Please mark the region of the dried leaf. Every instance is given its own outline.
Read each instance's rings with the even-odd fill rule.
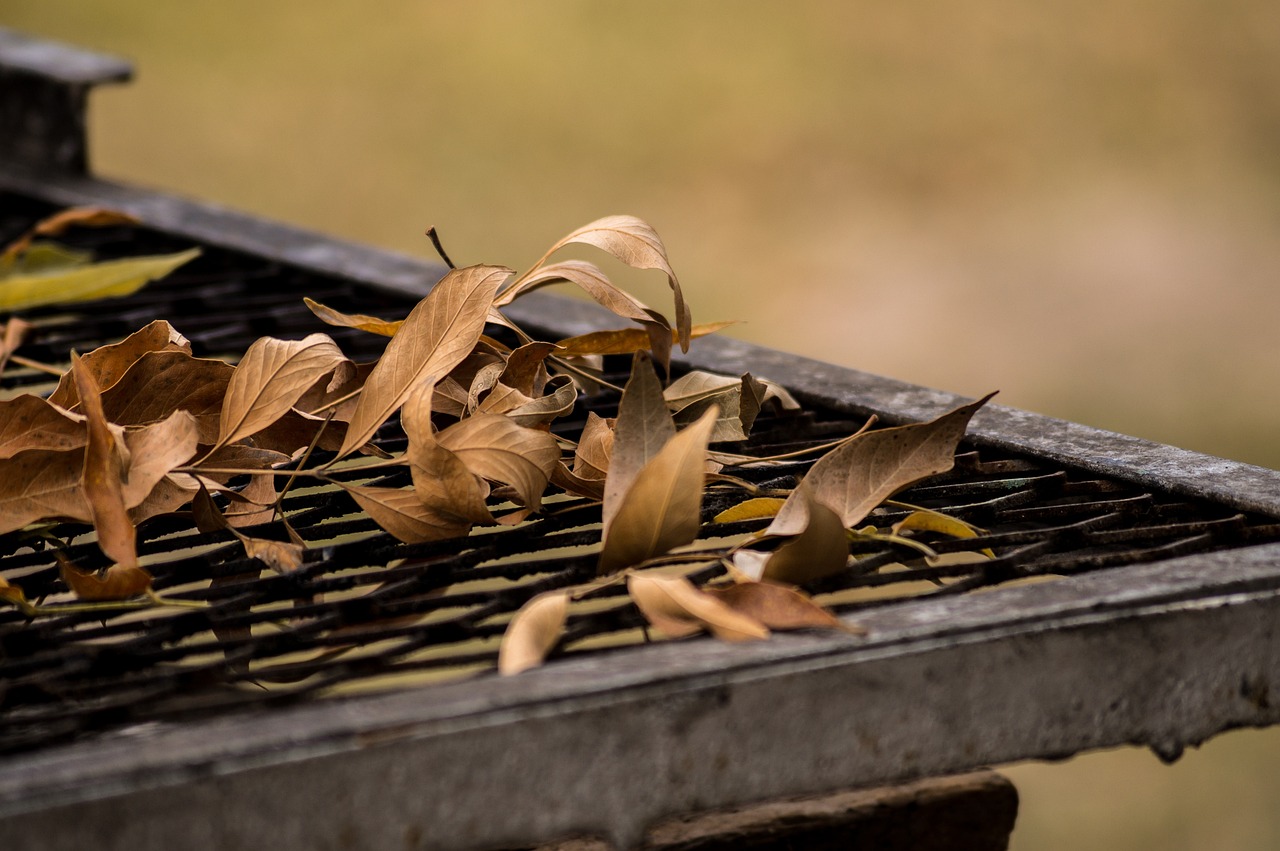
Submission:
[[[500,377],[500,382],[530,397],[541,396],[550,377],[545,366],[545,361],[548,356],[556,352],[557,346],[551,343],[535,341],[521,346],[512,351],[506,358],[506,365]]]
[[[439,445],[455,454],[472,473],[483,478],[508,485],[516,490],[523,504],[532,508],[538,507],[551,474],[560,458],[559,444],[549,433],[521,426],[504,416],[496,414],[480,414],[457,423],[441,431],[436,437]]]
[[[73,450],[57,451],[39,449],[20,452],[0,462],[0,534],[11,532],[41,519],[63,519],[90,522],[92,517],[82,486],[85,449],[81,447]]]
[[[503,267],[474,266],[465,269],[451,270],[411,312],[367,380],[338,455],[342,458],[366,443],[376,431],[401,405],[418,384],[429,377],[446,375],[469,354],[482,334],[489,309],[497,289],[511,272]]]
[[[569,593],[563,590],[541,593],[531,599],[516,612],[506,630],[499,649],[498,670],[501,675],[512,675],[541,665],[546,656],[559,640],[563,633],[568,611]]]
[[[82,356],[81,362],[102,392],[109,389],[147,352],[180,351],[189,355],[191,351],[189,341],[174,329],[166,320],[155,320],[119,343],[103,346]],[[78,402],[74,383],[69,372],[62,376],[57,387],[49,397],[51,403],[67,409],[74,408]]]
[[[278,496],[274,475],[252,475],[244,488],[232,496],[232,503],[223,515],[230,526],[244,528],[269,522],[273,519],[275,511],[274,505]]]
[[[626,577],[630,596],[650,624],[670,637],[679,638],[707,630],[723,640],[736,641],[768,638],[770,633],[769,629],[753,617],[736,611],[721,600],[699,589],[685,578],[653,575],[641,572]]]
[[[221,405],[234,368],[219,360],[194,358],[182,351],[154,351],[143,354],[114,385],[102,392],[102,406],[106,416],[111,422],[127,426],[140,426],[167,419],[174,411],[183,410],[195,417],[201,444],[212,444],[217,438]]]
[[[0,577],[0,601],[6,602],[21,609],[26,610],[29,608],[29,604],[21,588],[10,583],[2,577]]]
[[[891,530],[894,535],[901,535],[902,532],[911,530],[930,531],[956,538],[965,539],[977,537],[982,531],[958,518],[931,510],[921,509],[913,512],[892,526]],[[995,558],[995,553],[988,547],[980,551],[989,558]]]
[[[640,471],[677,432],[665,403],[660,383],[649,358],[642,353],[638,353],[633,360],[631,375],[620,400],[614,431],[615,435],[603,506],[603,523],[607,529],[620,506],[622,498],[629,489]]]
[[[588,244],[606,251],[627,265],[639,269],[657,269],[666,274],[674,296],[677,334],[683,350],[687,352],[691,326],[691,317],[675,274],[668,260],[665,247],[655,230],[640,218],[624,215],[615,215],[596,220],[572,232],[552,246],[539,262],[539,266],[556,251],[570,244]]]
[[[440,445],[433,431],[431,420],[431,403],[435,399],[432,384],[429,379],[413,391],[403,406],[401,420],[408,439],[408,448],[405,456],[409,462],[416,495],[425,510],[446,520],[466,525],[468,532],[472,523],[491,524],[494,520],[485,503],[490,489],[454,452]]]
[[[173,470],[189,461],[196,454],[198,434],[195,419],[185,411],[175,411],[166,420],[126,433],[125,440],[129,453],[126,480],[122,487],[122,496],[126,507],[132,509],[142,504],[152,492]]]
[[[758,519],[773,518],[778,512],[786,500],[779,498],[761,497],[749,499],[719,513],[713,518],[713,522],[720,523],[738,522]]]
[[[305,548],[300,540],[285,542],[249,536],[234,527],[219,509],[206,489],[201,486],[192,501],[192,514],[198,528],[204,532],[227,531],[240,541],[248,557],[258,559],[278,573],[289,573],[299,568],[303,562]]]
[[[545,428],[555,419],[571,413],[577,401],[578,391],[571,377],[562,375],[552,379],[547,385],[551,392],[533,399],[503,412],[510,419],[520,425],[530,428]]]
[[[380,526],[398,539],[406,543],[421,543],[465,536],[470,532],[471,523],[433,510],[424,505],[413,490],[367,486],[344,486],[364,511]]]
[[[27,274],[11,274],[0,278],[0,312],[14,312],[49,305],[121,297],[130,295],[152,280],[163,277],[199,255],[199,248],[177,254],[106,261],[76,268]]]
[[[752,577],[775,582],[802,584],[836,574],[848,568],[849,546],[844,524],[839,516],[824,504],[814,501],[806,491],[798,490],[800,497],[807,500],[805,511],[806,520],[803,531],[785,541],[775,549],[764,565],[762,575]]]
[[[129,514],[124,495],[124,480],[128,463],[118,437],[109,427],[94,379],[84,368],[77,356],[72,354],[72,371],[88,431],[88,441],[84,451],[83,480],[84,496],[88,502],[100,549],[125,570],[137,564],[136,530]]]
[[[630,354],[649,348],[650,340],[648,333],[643,328],[626,328],[613,330],[592,332],[564,339],[558,342],[559,351],[555,353],[561,357],[615,354]],[[715,333],[736,323],[732,320],[694,325],[689,333],[692,340]],[[678,337],[672,341],[676,343],[681,342]]]
[[[20,347],[27,334],[35,326],[17,317],[12,317],[3,325],[3,332],[0,336],[0,371],[2,373],[10,357],[15,350]]]
[[[636,564],[695,540],[700,528],[707,442],[718,413],[712,409],[700,420],[675,436],[643,467],[623,497],[615,514],[605,527],[599,570],[603,575]],[[614,463],[618,460],[616,444]]]
[[[589,412],[577,445],[572,469],[574,474],[585,479],[605,481],[609,467],[615,438],[613,421],[601,417],[593,412]]]
[[[35,449],[62,451],[83,447],[87,441],[87,430],[82,418],[73,416],[43,399],[29,394],[24,394],[13,398],[0,401],[0,459],[11,457],[19,452]]]
[[[231,376],[221,408],[219,435],[215,448],[254,434],[282,417],[318,379],[333,373],[341,364],[349,362],[333,340],[326,334],[316,333],[297,341],[289,341],[266,337],[260,338],[251,345]]]
[[[391,321],[363,314],[349,314],[341,312],[315,301],[305,296],[303,301],[313,314],[327,324],[337,327],[348,327],[387,337],[393,337],[403,324],[404,320]]]
[[[953,468],[955,451],[973,414],[995,394],[959,407],[930,422],[866,432],[846,442],[816,462],[767,530],[770,535],[796,535],[805,528],[808,514],[802,490],[838,514],[845,528],[852,528],[883,501],[920,480]]]
[[[865,630],[847,625],[798,589],[778,584],[747,581],[716,588],[705,588],[704,592],[723,602],[730,608],[763,624],[772,630],[831,629],[862,634]]]
[[[59,563],[61,578],[79,599],[87,601],[109,601],[126,599],[144,594],[151,586],[152,577],[147,571],[136,563],[117,563],[100,574],[84,572],[75,567],[60,551],[54,553]]]
[[[76,207],[66,209],[40,220],[28,231],[5,248],[0,257],[0,271],[13,262],[18,255],[26,251],[36,237],[53,237],[61,235],[72,226],[99,227],[121,225],[135,225],[139,223],[137,219],[130,215],[119,211],[96,207]]]

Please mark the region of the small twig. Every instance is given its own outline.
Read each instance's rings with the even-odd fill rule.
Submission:
[[[10,354],[8,360],[12,363],[52,375],[61,377],[66,371],[57,367],[14,354]]]
[[[425,231],[426,235],[431,241],[439,257],[444,261],[448,268],[452,270],[457,268],[444,249],[438,235],[435,227],[431,226]]]

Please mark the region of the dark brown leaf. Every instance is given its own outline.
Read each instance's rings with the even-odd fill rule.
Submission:
[[[101,400],[93,378],[82,365],[78,357],[72,354],[72,371],[88,431],[88,441],[84,451],[83,482],[84,496],[88,503],[100,549],[121,568],[126,569],[137,565],[136,531],[129,514],[124,495],[124,483],[127,467],[127,461],[121,439],[110,428],[104,415]]]

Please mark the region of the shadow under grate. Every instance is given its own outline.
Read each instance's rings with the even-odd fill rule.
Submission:
[[[303,568],[287,576],[268,573],[226,534],[199,534],[185,517],[158,517],[139,528],[139,551],[165,596],[203,603],[203,608],[155,609],[26,619],[15,610],[0,610],[0,751],[15,751],[140,723],[177,720],[233,709],[412,685],[493,671],[499,639],[511,614],[535,594],[593,578],[599,542],[599,509],[573,501],[549,500],[543,513],[518,526],[481,529],[468,538],[423,545],[405,545],[380,530],[340,489],[307,485],[289,492],[283,510],[310,547]],[[952,471],[898,495],[901,501],[954,515],[985,531],[975,539],[924,538],[943,558],[927,564],[913,551],[873,541],[853,543],[847,572],[810,587],[819,600],[846,614],[912,596],[970,593],[992,587],[1280,539],[1277,521],[1095,475],[1040,459],[968,446]],[[321,325],[302,304],[304,294],[340,309],[395,316],[408,312],[412,299],[246,254],[207,247],[201,259],[126,299],[29,312],[36,329],[21,351],[29,358],[65,365],[69,349],[84,351],[118,340],[155,318],[167,318],[192,342],[196,355],[235,359],[259,336],[297,337],[325,329],[353,359],[371,359],[381,353],[383,338]],[[646,641],[641,618],[617,584],[575,603],[557,655],[606,652],[610,646]],[[758,456],[789,452],[849,435],[863,425],[831,410],[814,409],[795,415],[760,416],[750,441],[722,449]],[[50,552],[30,548],[17,532],[0,539],[0,569],[32,598],[65,596]],[[179,250],[190,244],[142,227],[79,231],[66,241],[108,257]],[[0,245],[52,210],[44,203],[10,193],[0,196]],[[812,458],[725,470],[762,488],[789,488],[807,471]],[[0,385],[5,394],[51,391],[51,376],[11,364]],[[87,568],[103,563],[88,528],[68,526],[56,530],[71,543],[68,555]],[[574,437],[589,411],[611,416],[617,396],[602,395],[555,424],[555,430]],[[767,520],[704,526],[704,537],[740,538],[763,528]],[[704,521],[746,497],[741,489],[710,491]],[[343,475],[395,485],[396,474],[351,469]],[[869,520],[884,528],[906,515],[907,509],[883,509]],[[378,438],[387,449],[403,439],[392,422]],[[711,560],[691,578],[708,581],[723,570]],[[621,381],[625,362],[608,363]],[[995,558],[967,556],[988,548]]]

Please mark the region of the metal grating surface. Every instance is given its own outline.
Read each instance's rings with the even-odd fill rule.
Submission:
[[[208,604],[202,609],[152,609],[106,615],[69,615],[28,621],[14,610],[0,610],[0,751],[23,750],[149,721],[179,721],[222,712],[491,673],[506,618],[535,593],[588,580],[594,574],[599,515],[591,506],[552,503],[543,515],[519,527],[480,531],[467,539],[428,545],[406,545],[379,531],[345,495],[330,488],[298,488],[284,502],[291,521],[311,547],[305,567],[288,577],[267,573],[225,535],[195,533],[185,519],[157,518],[140,527],[139,546],[162,593]],[[965,594],[998,585],[1112,568],[1280,539],[1280,525],[1273,519],[1126,483],[1032,457],[970,446],[953,472],[900,495],[906,502],[946,511],[987,530],[982,539],[929,542],[941,553],[993,549],[996,559],[903,567],[912,553],[879,544],[855,544],[849,571],[810,589],[842,613],[855,612],[909,596]],[[249,255],[209,247],[198,261],[127,299],[66,310],[33,311],[27,318],[39,327],[22,354],[60,364],[72,347],[82,351],[119,339],[155,318],[168,318],[193,344],[197,355],[234,358],[259,336],[299,337],[323,327],[356,360],[378,355],[380,337],[321,326],[300,302],[303,294],[340,308],[387,315],[406,313],[413,299]],[[644,640],[640,617],[615,585],[578,604],[557,655],[582,655]],[[723,447],[755,456],[785,452],[850,434],[863,424],[833,410],[813,409],[800,415],[761,417],[748,444]],[[50,553],[30,550],[14,534],[0,541],[3,574],[35,598],[62,592]],[[106,257],[179,250],[191,243],[142,228],[79,231],[68,240]],[[0,195],[0,243],[6,242],[53,208],[13,193]],[[728,471],[763,487],[792,485],[812,460]],[[3,375],[6,393],[51,390],[47,375],[12,366]],[[616,399],[607,395],[587,400],[554,428],[572,437],[590,409],[608,416]],[[66,527],[72,557],[84,566],[97,566],[102,558],[83,527]],[[706,500],[707,519],[742,498],[740,491],[724,491]],[[708,528],[717,535],[739,535],[763,525],[749,522]],[[401,439],[393,423],[379,434],[388,449]],[[904,514],[898,511],[873,518],[883,527]],[[703,582],[720,572],[714,566],[696,575]]]

